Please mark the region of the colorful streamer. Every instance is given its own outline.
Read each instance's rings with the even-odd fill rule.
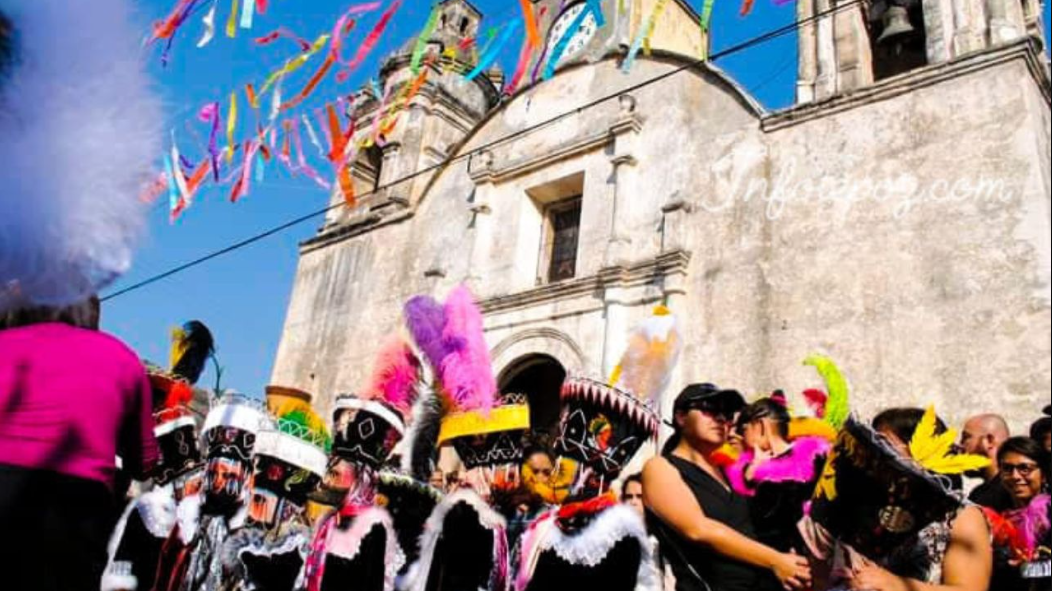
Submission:
[[[214,0],[213,4],[203,19],[203,23],[205,30],[197,45],[198,48],[203,48],[212,42],[215,36],[216,28],[215,24],[218,5],[219,0]]]
[[[528,43],[531,48],[539,48],[543,44],[537,21],[537,17],[534,11],[531,0],[520,0],[520,4],[523,12],[524,22],[526,29],[526,38]]]
[[[251,83],[247,83],[245,90],[247,100],[251,109],[258,110],[260,107],[258,97],[253,85]]]
[[[231,93],[230,106],[227,122],[227,142],[228,146],[227,155],[227,164],[232,163],[234,148],[234,134],[236,130],[238,111],[237,93]]]
[[[232,0],[232,4],[231,11],[226,24],[226,35],[230,38],[235,38],[236,34],[238,19],[239,0]]]
[[[380,1],[376,1],[352,6],[338,19],[333,29],[331,50],[335,57],[337,63],[342,63],[343,38],[350,32],[354,25],[354,21],[350,17],[367,13],[377,9],[382,5]]]
[[[346,65],[346,72],[340,74],[345,77],[362,63],[376,46],[384,31],[401,5],[402,0],[395,0],[388,9],[384,13],[373,30],[359,48],[354,58],[350,63]]]
[[[255,43],[260,46],[267,46],[282,38],[288,39],[299,45],[301,51],[305,52],[310,51],[312,43],[284,27],[280,28],[267,35],[256,39]]]
[[[483,54],[475,68],[466,77],[467,80],[473,80],[489,68],[496,60],[504,46],[509,42],[512,36],[518,29],[520,25],[520,21],[514,21],[504,26],[504,30],[493,47]]]
[[[243,29],[251,29],[253,28],[256,5],[256,0],[244,0],[240,22],[240,27]]]
[[[170,223],[175,223],[183,211],[184,208],[178,191],[176,185],[175,169],[172,162],[170,155],[165,155],[165,167],[168,183],[169,207],[169,217]]]
[[[640,49],[645,45],[648,47],[647,52],[649,56],[649,41],[654,31],[657,22],[667,5],[667,0],[659,0],[650,16],[643,27],[637,35],[622,66],[622,70],[627,73],[632,69],[639,53]]]
[[[301,68],[304,65],[315,55],[322,50],[329,41],[330,37],[328,34],[322,34],[314,43],[308,52],[302,54],[286,62],[285,66],[274,72],[268,77],[260,90],[260,94],[265,94],[269,89],[273,85],[279,80]]]
[[[320,140],[309,118],[306,114],[302,114],[301,117],[308,134],[308,136],[312,144],[318,151],[320,155],[325,156],[326,154],[324,149],[321,144]]]
[[[211,105],[211,130],[208,145],[208,150],[211,160],[213,173],[215,182],[219,183],[220,167],[219,162],[220,158],[220,154],[218,149],[217,140],[220,127],[220,104],[216,102]]]
[[[709,59],[709,43],[708,39],[715,0],[704,0],[700,20],[700,24],[702,35],[701,60],[706,61]]]
[[[419,73],[425,52],[429,41],[437,26],[440,9],[440,5],[435,4],[427,21],[423,30],[417,38],[411,61],[411,70],[414,75]]]
[[[422,88],[428,78],[429,70],[425,67],[414,81],[409,85],[403,86],[403,91],[396,100],[380,128],[379,137],[385,137],[391,134],[396,127],[401,117],[401,113],[408,109],[411,102]],[[427,61],[426,64],[429,68],[433,62],[433,58]]]

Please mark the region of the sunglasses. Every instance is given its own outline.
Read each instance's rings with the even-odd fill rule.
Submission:
[[[689,406],[687,411],[696,410],[715,420],[726,423],[734,423],[736,413],[722,406],[706,402],[702,402]]]
[[[1005,463],[1001,463],[999,468],[1002,476],[1010,476],[1017,472],[1024,478],[1029,478],[1032,474],[1040,469],[1040,465],[1033,463],[1015,464]]]
[[[643,494],[627,494],[622,497],[624,501],[628,501],[643,500]]]

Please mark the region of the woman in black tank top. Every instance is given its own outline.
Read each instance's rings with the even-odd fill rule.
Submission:
[[[756,542],[747,501],[733,492],[723,475],[709,459],[727,440],[734,415],[744,407],[744,400],[738,392],[718,390],[714,385],[689,386],[676,400],[674,421],[677,434],[666,447],[664,455],[650,462],[644,472],[644,493],[650,525],[660,544],[662,556],[671,568],[677,582],[676,591],[758,591],[770,588],[772,576],[789,589],[806,589],[810,583],[810,572],[806,558],[784,554]]]

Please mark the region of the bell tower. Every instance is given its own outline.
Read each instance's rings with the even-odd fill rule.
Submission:
[[[801,26],[799,36],[799,64],[797,98],[799,104],[811,103],[862,88],[921,67],[945,63],[967,55],[999,47],[1029,38],[1042,61],[1046,41],[1042,23],[1042,0],[865,0],[858,4],[851,0],[799,0],[798,5],[798,20],[807,23]]]
[[[412,38],[385,60],[377,77],[354,95],[346,113],[356,131],[351,152],[354,156],[349,169],[355,195],[362,196],[355,208],[332,208],[318,239],[351,227],[367,226],[390,214],[396,214],[414,206],[432,175],[414,175],[417,171],[430,168],[446,159],[452,150],[499,101],[503,74],[496,67],[471,81],[466,81],[462,74],[474,67],[477,53],[461,48],[461,40],[479,34],[484,16],[467,0],[443,0],[439,5],[438,23],[425,43],[424,58],[415,70],[412,61],[419,38]],[[334,206],[344,200],[344,195],[337,186],[330,200]]]

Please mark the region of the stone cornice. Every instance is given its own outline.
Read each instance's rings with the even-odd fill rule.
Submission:
[[[493,150],[486,151],[490,158],[481,165],[473,165],[469,167],[469,174],[473,182],[477,185],[503,182],[529,173],[565,159],[606,147],[619,136],[630,133],[639,133],[643,127],[644,121],[638,114],[632,113],[617,118],[604,130],[579,136],[550,150],[540,151],[525,157],[494,165]]]
[[[968,55],[945,63],[928,66],[848,93],[835,96],[825,100],[789,108],[763,118],[761,125],[764,132],[771,132],[830,116],[877,102],[891,99],[916,90],[1017,60],[1024,60],[1027,66],[1046,101],[1052,102],[1052,92],[1042,59],[1035,47],[1033,40],[1027,38],[996,49]]]
[[[376,211],[352,221],[332,226],[323,230],[316,236],[301,243],[300,248],[301,255],[368,233],[385,226],[397,224],[412,218],[415,212],[407,209],[400,212],[392,214],[386,216]]]
[[[512,311],[575,297],[594,295],[596,291],[612,288],[626,288],[653,285],[656,279],[686,275],[691,256],[689,252],[678,250],[662,254],[649,261],[601,269],[596,275],[543,286],[513,294],[498,296],[482,300],[479,305],[484,314],[488,314]]]

